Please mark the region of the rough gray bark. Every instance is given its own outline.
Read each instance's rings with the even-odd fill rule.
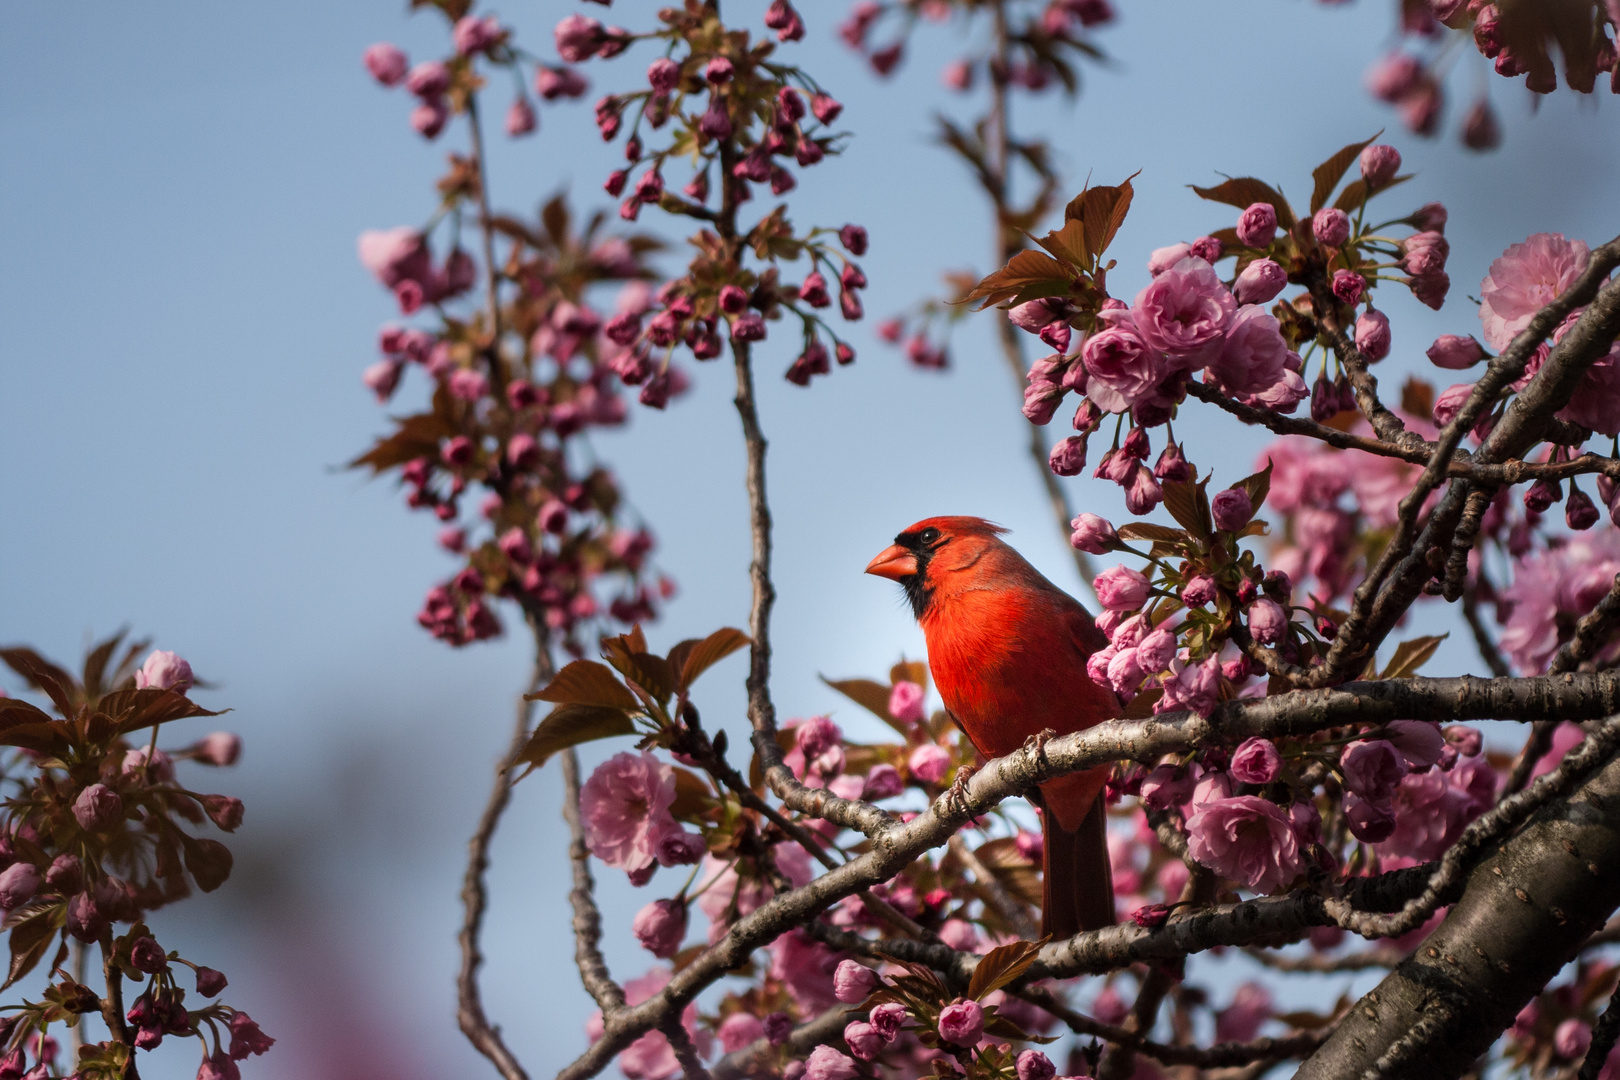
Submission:
[[[1441,926],[1403,963],[1355,1005],[1330,1040],[1300,1068],[1298,1080],[1342,1080],[1374,1076],[1434,1080],[1463,1075],[1512,1021],[1517,1013],[1576,953],[1620,903],[1620,784],[1620,762],[1612,762],[1567,799],[1550,805],[1475,867],[1460,901],[1451,909]]]

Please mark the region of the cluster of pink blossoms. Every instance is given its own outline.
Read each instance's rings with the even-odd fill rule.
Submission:
[[[1054,86],[1073,86],[1073,72],[1060,58],[1065,50],[1078,50],[1085,32],[1113,23],[1115,12],[1111,0],[1038,0],[1017,13],[1007,36],[1019,46],[1011,61],[970,55],[953,60],[940,72],[943,84],[958,92],[970,90],[981,73],[1007,86],[1013,86],[1037,93]],[[903,60],[906,38],[918,19],[942,24],[959,13],[972,18],[978,5],[950,0],[898,0],[888,3],[860,0],[837,30],[845,44],[864,55],[872,68],[880,77],[892,74]],[[882,44],[872,44],[873,30],[892,14],[896,33]]]
[[[710,13],[668,7],[660,13],[663,29],[634,37],[576,13],[559,22],[555,34],[559,54],[572,62],[615,55],[640,38],[667,42],[667,54],[648,65],[645,89],[607,95],[595,104],[596,121],[603,138],[611,141],[625,131],[625,165],[610,172],[603,189],[622,200],[619,217],[635,221],[646,204],[733,228],[737,208],[753,199],[753,184],[768,184],[772,195],[783,196],[798,185],[789,163],[808,169],[836,150],[832,125],[843,107],[800,70],[770,61],[771,45],[750,45],[745,36],[715,34]],[[614,369],[627,385],[642,386],[641,402],[659,408],[678,387],[669,362],[674,349],[684,345],[698,361],[718,358],[723,348],[722,328],[734,346],[765,340],[769,323],[790,315],[798,320],[804,345],[785,377],[801,386],[856,356],[819,312],[833,305],[829,279],[838,282],[837,304],[844,320],[858,320],[864,314],[859,292],[868,282],[860,267],[822,238],[832,230],[816,229],[796,238],[780,206],[737,241],[706,230],[693,240],[702,253],[685,276],[668,281],[656,294],[656,305],[620,313],[605,330],[619,347]],[[783,43],[803,37],[803,21],[787,0],[777,0],[766,12],[765,23]],[[797,286],[783,283],[777,266],[748,270],[742,257],[749,248],[767,264],[808,254],[812,269]],[[848,224],[836,232],[843,250],[856,257],[866,254],[867,230]],[[678,194],[666,187],[666,166],[691,158],[693,172]],[[664,146],[650,146],[651,133],[673,128]]]
[[[386,87],[404,86],[418,101],[410,115],[411,126],[426,139],[435,139],[441,134],[459,103],[478,88],[472,62],[479,57],[496,66],[515,67],[521,58],[510,42],[511,32],[494,17],[469,14],[459,19],[451,29],[455,53],[443,60],[428,60],[411,66],[407,54],[392,44],[380,42],[368,47],[363,56],[364,65],[377,82]],[[570,67],[536,64],[533,85],[536,96],[547,101],[580,98],[588,88],[586,81]],[[538,130],[538,113],[520,87],[504,118],[505,132],[514,139]]]

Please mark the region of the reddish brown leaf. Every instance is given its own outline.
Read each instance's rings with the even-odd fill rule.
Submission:
[[[7,978],[0,989],[8,988],[29,973],[44,955],[60,927],[52,916],[62,910],[54,905],[41,905],[24,908],[7,918],[5,924],[9,930],[10,960]]]
[[[179,692],[152,688],[139,689],[131,687],[102,696],[97,709],[112,720],[119,734],[180,719],[222,715],[218,712],[204,709]]]
[[[1352,162],[1356,160],[1362,149],[1371,144],[1382,132],[1382,130],[1369,139],[1343,147],[1313,171],[1314,186],[1310,206],[1312,215],[1326,205],[1328,197],[1337,185]]]
[[[1262,202],[1271,204],[1275,209],[1279,223],[1285,229],[1291,229],[1295,224],[1295,217],[1287,202],[1281,194],[1262,181],[1249,177],[1229,179],[1211,188],[1204,188],[1192,185],[1194,191],[1202,198],[1246,209],[1251,203]]]
[[[1032,965],[1041,946],[1037,942],[1019,941],[994,948],[982,957],[974,969],[966,996],[973,1000],[980,1000],[986,995],[1011,983],[1021,976]]]
[[[370,450],[351,461],[347,468],[369,467],[377,474],[420,457],[438,458],[441,441],[454,436],[457,432],[448,419],[437,413],[423,413],[401,418],[393,434],[378,440]]]
[[[560,705],[543,719],[517,759],[534,767],[541,766],[555,753],[584,742],[615,736],[633,734],[636,729],[629,714],[622,709],[597,705],[569,704]]]
[[[527,700],[542,700],[562,704],[576,704],[636,711],[641,705],[632,692],[616,679],[608,666],[594,661],[576,660],[567,665],[541,690],[525,696]]]
[[[669,654],[669,666],[675,672],[677,685],[682,690],[689,689],[695,679],[715,663],[752,643],[749,636],[734,628],[727,627],[719,629],[701,640],[689,639],[678,644]]]
[[[212,839],[191,837],[180,833],[186,867],[202,892],[212,892],[227,880],[233,867],[233,856],[225,845]]]
[[[1009,301],[1016,304],[1032,299],[1067,294],[1073,279],[1072,272],[1062,263],[1043,252],[1023,251],[1014,256],[1005,267],[992,273],[979,282],[965,298],[965,302],[981,301],[980,310]]]
[[[893,717],[888,710],[888,702],[892,689],[872,679],[831,680],[821,675],[822,681],[875,714],[896,731],[907,735],[910,726]]]

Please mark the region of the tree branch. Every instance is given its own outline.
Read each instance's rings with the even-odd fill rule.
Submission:
[[[589,866],[589,852],[581,820],[579,766],[577,754],[571,746],[560,754],[564,784],[564,817],[570,830],[570,855],[573,871],[573,887],[569,895],[574,914],[572,924],[576,942],[576,961],[584,987],[602,1011],[605,1023],[611,1023],[618,1012],[623,1009],[625,1000],[622,988],[612,980],[600,949],[601,921],[593,896],[594,885]]]
[[[1550,803],[1475,867],[1457,904],[1417,951],[1356,1004],[1332,1037],[1298,1072],[1299,1080],[1316,1080],[1378,1073],[1397,1080],[1410,1077],[1441,1080],[1462,1075],[1512,1021],[1515,1015],[1585,944],[1620,903],[1620,876],[1610,872],[1620,857],[1620,763],[1611,763],[1585,782],[1570,798]]]
[[[1572,638],[1561,647],[1549,666],[1549,673],[1554,674],[1576,670],[1593,656],[1620,622],[1620,574],[1617,574],[1609,590],[1594,609],[1577,622]]]
[[[496,768],[492,789],[469,845],[469,858],[462,885],[463,922],[457,939],[462,959],[457,978],[457,1019],[462,1032],[507,1080],[527,1080],[527,1074],[500,1036],[499,1029],[488,1021],[482,1002],[478,974],[484,959],[479,941],[488,901],[485,879],[492,839],[511,797],[510,772],[528,739],[534,704],[520,695],[512,737]],[[554,672],[542,623],[529,622],[534,633],[535,657],[527,691],[532,693],[547,684]]]

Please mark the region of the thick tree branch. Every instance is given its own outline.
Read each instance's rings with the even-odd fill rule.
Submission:
[[[1329,1041],[1300,1068],[1300,1080],[1377,1075],[1444,1080],[1464,1074],[1522,1008],[1592,936],[1620,903],[1620,876],[1611,872],[1620,856],[1620,764],[1608,764],[1567,799],[1552,802],[1474,868],[1461,897],[1434,933],[1400,966],[1358,1002]]]

